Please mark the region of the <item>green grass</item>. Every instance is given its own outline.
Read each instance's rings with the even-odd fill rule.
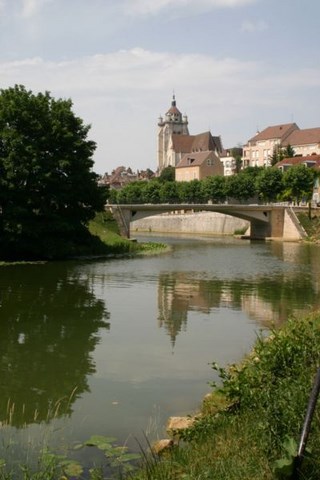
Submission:
[[[214,385],[212,395],[204,401],[201,414],[193,427],[188,429],[180,436],[182,442],[169,453],[164,454],[161,460],[152,455],[146,457],[144,467],[131,478],[135,480],[203,480],[207,479],[222,480],[266,480],[280,478],[291,478],[284,472],[292,467],[315,374],[320,362],[320,313],[301,319],[292,319],[279,331],[275,331],[266,339],[262,337],[258,339],[254,349],[240,365],[231,365],[226,370],[213,363],[213,369],[219,372],[220,380],[219,385]],[[308,443],[311,450],[311,456],[303,462],[301,479],[315,480],[320,478],[320,410],[317,406]]]
[[[116,254],[143,255],[154,254],[164,252],[169,250],[168,246],[162,243],[148,242],[140,243],[120,236],[118,227],[115,221],[109,213],[105,212],[102,212],[97,214],[95,218],[89,223],[89,231],[93,237],[92,246],[92,253],[97,255]]]
[[[317,210],[317,214],[313,213],[312,214],[310,219],[309,215],[305,213],[298,213],[297,216],[301,224],[305,230],[310,240],[315,241],[319,241],[320,239],[320,216],[318,212]]]

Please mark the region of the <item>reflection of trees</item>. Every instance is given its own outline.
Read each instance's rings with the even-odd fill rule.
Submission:
[[[165,327],[174,346],[177,335],[187,328],[187,322],[188,312],[194,310],[208,314],[215,308],[227,307],[233,309],[246,311],[249,317],[262,324],[279,324],[283,322],[291,315],[312,308],[320,308],[320,295],[311,275],[292,274],[288,275],[282,274],[276,277],[261,277],[246,281],[242,279],[229,281],[217,279],[204,280],[195,278],[192,273],[183,272],[173,273],[160,274],[158,293],[159,317],[159,325]]]
[[[2,268],[0,272],[0,393],[0,420],[6,421],[8,404],[15,410],[11,423],[16,426],[35,421],[41,421],[46,419],[48,412],[53,411],[56,403],[60,401],[60,409],[57,415],[71,413],[71,405],[77,396],[88,390],[87,375],[94,372],[94,364],[90,355],[98,341],[98,331],[100,327],[109,328],[107,321],[108,314],[102,301],[96,299],[90,289],[87,281],[76,276],[72,270],[68,272],[66,264],[53,264],[49,265],[33,265]],[[69,398],[75,388],[76,392],[72,399]]]

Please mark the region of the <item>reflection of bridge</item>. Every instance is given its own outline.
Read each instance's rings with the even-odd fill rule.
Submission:
[[[282,205],[257,205],[225,204],[123,204],[121,205],[106,205],[106,209],[111,211],[119,226],[121,234],[129,239],[130,235],[130,222],[134,220],[138,220],[145,217],[157,215],[167,212],[172,212],[176,211],[183,212],[189,211],[198,212],[216,212],[240,218],[249,221],[251,226],[250,234],[250,238],[255,239],[259,239],[274,238],[296,240],[301,239],[304,233],[292,208]]]

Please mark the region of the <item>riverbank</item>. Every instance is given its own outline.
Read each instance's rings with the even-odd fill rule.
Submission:
[[[153,254],[164,253],[170,250],[167,244],[156,242],[137,242],[128,239],[121,236],[116,222],[108,212],[100,212],[90,221],[85,235],[77,242],[62,244],[56,250],[54,255],[49,254],[47,258],[36,259],[32,260],[9,260],[0,261],[0,266],[7,266],[11,265],[43,263],[56,260],[91,259],[126,256],[155,255]]]
[[[95,218],[89,223],[88,229],[94,240],[91,255],[95,256],[100,255],[98,256],[139,255],[150,255],[158,253],[163,253],[170,250],[168,246],[162,243],[154,242],[138,242],[122,237],[119,232],[118,225],[110,214],[106,212],[102,212],[97,214]]]
[[[320,209],[316,209],[311,212],[311,218],[308,214],[304,213],[301,213],[297,215],[300,222],[306,232],[308,236],[308,240],[316,243],[320,243]]]
[[[250,480],[289,478],[292,470],[308,401],[317,369],[320,363],[320,312],[302,319],[292,318],[279,330],[273,330],[268,338],[259,337],[252,352],[238,365],[231,365],[226,370],[213,363],[213,369],[219,372],[221,381],[218,386],[214,386],[212,394],[204,400],[194,425],[180,434],[180,444],[163,453],[161,459],[156,455],[146,456],[144,467],[131,478],[135,480],[154,480],[158,479],[175,480],[181,479]],[[318,419],[320,411],[319,406],[316,411],[308,444],[308,450],[312,453],[303,461],[301,478],[312,480],[319,479],[320,463],[320,427]]]

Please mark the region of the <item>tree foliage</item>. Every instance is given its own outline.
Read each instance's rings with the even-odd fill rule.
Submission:
[[[119,192],[111,190],[110,203],[203,203],[211,202],[216,203],[231,202],[235,201],[242,203],[256,201],[269,202],[287,200],[299,202],[303,199],[308,201],[312,196],[315,173],[313,169],[300,165],[299,167],[293,166],[284,173],[279,168],[261,167],[247,167],[238,174],[227,177],[218,175],[207,177],[202,180],[194,180],[187,182],[166,181],[160,182],[156,178],[146,182],[134,182],[124,187]]]
[[[294,149],[293,148],[289,143],[287,146],[283,148],[278,145],[274,146],[273,152],[269,159],[272,166],[281,161],[285,158],[290,158],[294,157],[295,153]]]
[[[242,148],[240,147],[235,147],[231,150],[232,158],[234,159],[235,165],[235,171],[236,173],[240,173],[241,170],[243,165],[242,156]]]
[[[260,198],[264,201],[270,202],[276,200],[280,195],[283,190],[283,175],[281,170],[277,168],[264,168],[259,174],[256,179],[256,188]]]
[[[167,166],[169,167],[165,167],[161,172],[158,178],[160,182],[173,181],[175,180],[175,168],[171,166]]]
[[[54,255],[56,244],[68,241],[72,242],[81,235],[85,235],[85,226],[98,210],[103,209],[104,199],[103,190],[99,190],[96,180],[98,176],[91,171],[93,164],[92,156],[96,147],[95,142],[86,139],[90,127],[83,124],[82,120],[73,113],[71,100],[54,99],[48,92],[35,94],[21,86],[17,86],[0,90],[0,240],[2,255],[26,258],[38,258]]]
[[[289,143],[283,150],[284,158],[293,158],[295,155],[295,151],[291,145]]]
[[[256,171],[255,170],[251,173],[243,171],[237,175],[232,175],[234,176],[227,177],[226,186],[226,194],[229,198],[233,199],[233,198],[239,201],[247,200],[254,197],[256,193],[255,182],[255,175]]]
[[[315,179],[316,174],[314,169],[309,168],[301,163],[300,165],[294,166],[290,168],[285,172],[283,176],[284,192],[284,197],[297,203],[298,205],[302,199],[308,201],[312,198],[313,187]]]
[[[205,201],[210,201],[213,203],[217,203],[225,201],[226,197],[226,177],[218,175],[216,176],[210,176],[205,178],[202,182],[202,188]]]
[[[179,199],[181,202],[190,203],[203,203],[204,199],[202,188],[202,182],[196,179],[192,180],[183,182],[177,182]]]
[[[269,158],[271,166],[273,166],[285,158],[284,152],[282,148],[278,145],[276,145],[273,150],[272,154]]]

